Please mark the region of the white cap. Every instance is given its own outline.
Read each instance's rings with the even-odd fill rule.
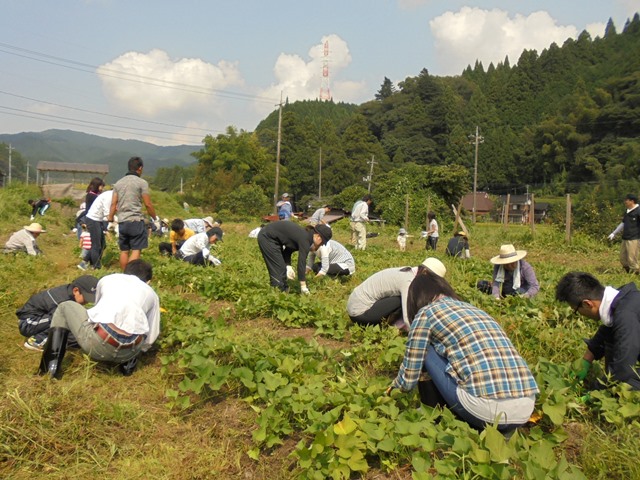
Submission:
[[[432,257],[427,257],[422,263],[423,266],[427,268],[432,272],[442,278],[444,278],[446,274],[446,267],[441,261],[436,258]]]

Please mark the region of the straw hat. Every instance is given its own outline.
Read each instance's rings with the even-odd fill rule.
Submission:
[[[505,244],[500,247],[500,254],[492,258],[491,258],[490,262],[497,265],[502,265],[512,263],[517,261],[523,258],[527,255],[527,251],[523,250],[516,250],[512,244]]]
[[[441,261],[436,258],[432,257],[427,257],[422,263],[422,265],[438,276],[444,278],[446,274],[446,267]]]
[[[37,223],[33,223],[28,226],[23,226],[24,229],[30,232],[35,233],[46,233],[46,232],[41,225],[42,224]]]

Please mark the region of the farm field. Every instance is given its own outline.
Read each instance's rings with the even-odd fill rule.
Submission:
[[[391,327],[362,328],[351,324],[345,311],[346,299],[353,288],[374,272],[393,266],[418,265],[426,256],[422,239],[411,237],[403,253],[395,245],[396,226],[371,226],[380,236],[369,239],[367,250],[354,252],[358,272],[347,280],[309,279],[310,296],[299,295],[294,281],[290,295],[271,290],[256,240],[246,236],[260,222],[223,222],[224,238],[217,251],[222,267],[199,268],[158,255],[156,237],[142,256],[154,265],[153,285],[164,309],[161,335],[153,350],[143,356],[137,371],[129,378],[72,350],[65,356],[64,377],[58,382],[34,375],[41,355],[24,349],[14,313],[35,291],[67,283],[80,275],[77,240],[70,230],[75,208],[55,203],[42,221],[48,231],[38,239],[45,257],[0,255],[0,479],[63,479],[87,476],[118,479],[278,479],[301,478],[430,479],[639,479],[640,397],[621,388],[595,393],[587,401],[572,377],[573,363],[583,355],[583,339],[594,333],[598,325],[553,300],[556,281],[571,269],[594,273],[604,284],[619,286],[636,279],[624,273],[618,262],[619,244],[575,235],[567,245],[562,230],[546,225],[531,227],[480,223],[470,226],[472,259],[464,261],[445,257],[444,248],[452,233],[452,219],[441,219],[441,239],[435,254],[448,268],[447,279],[464,299],[486,310],[499,321],[533,371],[541,391],[535,406],[540,418],[506,440],[492,426],[479,433],[455,419],[449,411],[420,406],[417,393],[383,395],[401,363],[406,337]],[[514,298],[498,301],[475,290],[476,280],[491,278],[490,259],[504,242],[525,250],[541,284],[541,292],[532,300]],[[39,195],[33,186],[0,190],[0,241],[29,222],[26,200]],[[160,217],[185,216],[178,202],[171,196],[154,192],[152,198]],[[111,242],[99,276],[118,272],[116,243]],[[334,223],[334,239],[349,245],[348,221]],[[419,236],[419,228],[409,228],[411,234]]]

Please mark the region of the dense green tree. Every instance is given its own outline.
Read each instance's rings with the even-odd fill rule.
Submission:
[[[385,77],[380,89],[375,95],[375,99],[380,101],[390,97],[397,90],[389,78]]]

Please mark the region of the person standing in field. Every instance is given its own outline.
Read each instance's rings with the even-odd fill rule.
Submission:
[[[352,231],[351,241],[354,245],[356,250],[366,250],[366,235],[367,237],[366,225],[369,221],[369,207],[372,202],[372,197],[370,194],[366,194],[359,200],[354,203],[351,214],[350,221],[351,233]]]
[[[148,234],[142,211],[143,204],[159,229],[160,219],[156,213],[150,197],[148,182],[141,178],[143,167],[143,160],[139,157],[131,157],[128,162],[128,173],[113,186],[113,196],[107,222],[113,222],[116,210],[118,214],[118,219],[120,258],[120,266],[123,271],[128,262],[140,258],[141,251],[148,246]]]
[[[438,224],[436,220],[436,214],[433,212],[429,212],[427,216],[429,221],[428,228],[426,233],[427,237],[426,248],[428,250],[436,250],[437,245],[439,236],[439,228]]]
[[[89,266],[99,270],[102,266],[101,261],[106,245],[105,231],[107,230],[107,220],[112,206],[114,193],[113,190],[107,190],[98,195],[93,201],[85,216],[85,222],[91,238],[91,246],[87,264],[83,262],[77,267],[84,270]]]
[[[292,214],[292,206],[290,202],[290,197],[288,193],[283,193],[282,200],[277,203],[278,213],[279,220],[283,220],[287,221],[291,220]]]
[[[627,194],[624,201],[626,210],[621,222],[616,228],[608,237],[611,242],[618,233],[622,232],[622,241],[620,255],[620,261],[623,267],[626,272],[640,273],[640,265],[638,259],[640,243],[640,208],[638,208],[638,199],[636,195],[632,194]]]

